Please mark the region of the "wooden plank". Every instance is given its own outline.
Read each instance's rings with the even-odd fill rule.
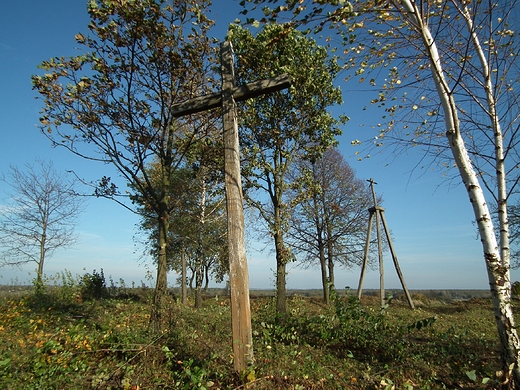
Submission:
[[[253,360],[253,346],[250,305],[248,269],[245,246],[244,231],[243,197],[241,181],[240,159],[238,127],[233,97],[234,87],[233,54],[230,42],[224,42],[221,46],[222,77],[223,81],[222,95],[225,172],[225,187],[228,222],[228,243],[230,288],[231,298],[230,302],[231,310],[233,344],[234,366],[236,372],[244,372]]]
[[[264,80],[261,80],[237,87],[231,88],[231,94],[235,101],[242,101],[260,96],[260,95],[270,93],[288,88],[291,84],[291,79],[289,75],[284,74],[279,76]],[[222,93],[215,93],[198,97],[177,104],[172,107],[173,117],[179,117],[204,111],[215,108],[220,107],[222,103]]]
[[[291,78],[288,74],[283,74],[269,79],[256,81],[242,86],[236,87],[233,92],[233,97],[235,101],[242,101],[260,96],[261,95],[270,93],[285,89],[291,86]]]
[[[183,116],[200,112],[216,108],[221,106],[222,102],[222,93],[213,93],[215,94],[206,95],[190,99],[186,101],[173,105],[172,110],[172,115],[177,118]]]

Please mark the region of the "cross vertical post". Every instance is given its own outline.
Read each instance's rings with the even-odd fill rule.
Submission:
[[[247,367],[247,363],[253,360],[252,338],[248,270],[244,240],[244,228],[243,197],[241,179],[239,147],[238,128],[233,91],[235,85],[232,47],[228,41],[221,43],[222,89],[223,126],[225,156],[225,180],[226,202],[228,217],[228,234],[230,278],[231,306],[234,361],[234,367],[237,372],[243,372]]]

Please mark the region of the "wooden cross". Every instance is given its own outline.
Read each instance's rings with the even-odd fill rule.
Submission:
[[[291,81],[288,74],[235,87],[233,50],[230,42],[226,41],[221,44],[220,54],[222,78],[222,92],[194,98],[174,106],[173,115],[178,117],[203,111],[222,106],[223,112],[223,131],[225,154],[225,186],[228,221],[228,233],[231,305],[234,364],[235,371],[242,372],[247,368],[247,364],[253,362],[253,354],[248,272],[244,238],[244,224],[243,199],[241,179],[238,128],[235,107],[235,101],[241,101],[290,87]]]

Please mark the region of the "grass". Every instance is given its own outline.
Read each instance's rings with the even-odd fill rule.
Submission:
[[[113,290],[99,299],[82,299],[81,289],[70,286],[50,288],[42,295],[4,293],[0,298],[0,389],[119,389],[151,389],[296,389],[491,389],[499,386],[495,372],[500,368],[499,347],[490,299],[478,299],[463,301],[432,300],[420,295],[413,296],[420,307],[413,311],[408,308],[406,301],[393,300],[385,310],[380,310],[376,297],[366,297],[360,302],[351,295],[336,296],[333,304],[328,308],[317,298],[294,295],[288,301],[288,316],[283,319],[276,317],[274,298],[265,296],[252,299],[253,327],[255,362],[247,372],[237,374],[233,373],[229,300],[224,297],[207,298],[201,310],[182,305],[171,296],[167,331],[155,336],[148,332],[151,290],[144,288]]]

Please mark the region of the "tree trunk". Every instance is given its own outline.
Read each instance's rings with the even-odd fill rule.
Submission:
[[[195,274],[195,308],[198,309],[202,307],[202,290],[203,276],[202,265],[199,263],[202,261],[198,257],[197,262]]]
[[[193,284],[196,275],[196,271],[190,267],[191,274],[189,280],[190,295],[191,294],[193,294],[194,289]]]
[[[205,168],[202,169],[199,207],[198,236],[196,256],[196,272],[195,303],[195,308],[198,309],[202,307],[202,286],[204,274],[203,273],[203,254],[204,256],[203,243],[204,228],[206,221],[206,182]]]
[[[164,319],[164,312],[166,304],[167,282],[167,236],[169,228],[170,215],[167,211],[166,204],[163,204],[163,208],[159,214],[158,223],[159,234],[158,239],[159,252],[158,256],[157,273],[156,285],[153,298],[153,303],[152,312],[150,318],[150,326],[153,332],[157,333],[161,332]]]
[[[45,257],[46,240],[47,240],[46,232],[47,228],[46,224],[44,222],[43,231],[41,235],[40,248],[40,253],[37,272],[37,278],[35,288],[35,293],[39,293],[43,292],[43,273]]]
[[[286,266],[285,262],[279,262],[277,259],[276,283],[276,309],[278,314],[285,316],[287,312],[286,305]]]
[[[322,284],[323,291],[323,295],[324,303],[328,305],[330,303],[329,292],[330,291],[329,286],[329,280],[327,276],[327,267],[325,255],[323,245],[320,239],[318,242],[319,250],[320,264]]]
[[[509,267],[502,264],[499,250],[490,213],[481,187],[476,174],[471,164],[462,139],[458,133],[448,131],[448,138],[464,184],[467,190],[477,223],[483,249],[494,310],[495,319],[502,349],[502,369],[506,378],[509,374],[509,367],[513,365],[514,380],[516,388],[520,388],[520,375],[519,364],[520,342],[515,326],[511,303],[511,292],[510,271]]]
[[[283,164],[283,155],[281,146],[277,145],[275,153],[274,164],[273,192],[271,194],[271,199],[273,207],[273,214],[272,232],[275,243],[275,247],[277,267],[276,276],[276,287],[277,313],[284,318],[287,313],[286,302],[286,265],[288,261],[289,253],[284,243],[283,230],[283,220],[282,216],[283,212],[283,176],[279,173]]]
[[[327,269],[325,253],[325,245],[323,241],[323,232],[322,215],[324,214],[325,210],[323,199],[323,196],[321,199],[320,205],[318,205],[318,194],[315,192],[312,197],[313,202],[314,216],[314,221],[316,229],[316,233],[320,265],[324,303],[327,305],[330,303],[330,295],[329,280],[327,276]],[[315,164],[312,165],[314,176],[314,180],[316,180],[316,174],[315,172],[316,168]]]
[[[328,220],[327,220],[326,224],[327,232],[327,253],[328,273],[328,277],[331,288],[335,288],[334,275],[334,269],[333,250],[332,233],[332,229]]]
[[[332,288],[335,288],[334,269],[334,264],[332,259],[329,255],[328,260],[328,274],[329,282]]]
[[[458,8],[466,23],[470,32],[470,37],[481,64],[481,73],[483,78],[487,104],[487,111],[493,130],[493,136],[495,147],[495,156],[497,187],[497,204],[500,235],[500,252],[494,257],[486,255],[486,261],[490,283],[498,331],[502,347],[503,371],[507,376],[511,365],[515,387],[520,389],[520,341],[515,326],[511,304],[510,257],[509,227],[507,205],[507,195],[506,172],[502,130],[496,107],[492,71],[489,66],[486,54],[478,37],[468,8],[465,4],[462,8]]]
[[[334,269],[333,261],[334,263],[333,256],[333,238],[332,227],[329,215],[328,207],[324,193],[321,197],[322,208],[324,216],[324,227],[326,231],[326,239],[327,255],[328,269],[329,273],[328,275],[330,287],[334,288]],[[323,182],[321,187],[325,188],[325,184]]]
[[[202,225],[200,225],[199,228],[198,247],[197,247],[195,263],[195,303],[194,308],[198,309],[202,307],[202,292],[203,274],[202,255],[203,257],[202,244]]]
[[[280,230],[274,234],[276,257],[277,266],[276,273],[276,305],[277,313],[281,315],[282,317],[286,315],[287,311],[286,304],[286,270],[287,258],[286,249],[283,241],[283,237]]]
[[[183,240],[182,246],[181,259],[182,263],[181,278],[181,297],[182,303],[183,305],[187,305],[187,272],[186,255],[184,246],[184,242]]]
[[[322,231],[320,227],[318,222],[317,224],[317,240],[319,255],[321,274],[323,292],[323,296],[324,302],[327,306],[330,302],[330,296],[329,279],[327,276],[327,268],[325,252],[325,246],[323,242]],[[316,215],[315,218],[319,218]]]
[[[208,290],[209,284],[209,279],[210,281],[209,275],[209,271],[210,267],[206,265],[205,267],[204,265],[204,283],[203,292],[206,294]]]
[[[507,380],[511,366],[516,388],[520,388],[520,342],[515,326],[511,304],[511,294],[510,271],[508,259],[501,259],[501,252],[498,246],[490,213],[485,198],[484,194],[460,133],[457,109],[452,92],[444,76],[444,72],[436,44],[428,26],[423,23],[420,12],[416,6],[408,0],[403,0],[403,5],[414,17],[413,23],[417,25],[419,29],[430,59],[433,78],[442,104],[446,125],[449,144],[463,182],[466,188],[473,209],[481,239],[491,292],[496,322],[502,350],[502,370]],[[502,139],[497,137],[496,128],[494,141],[500,143],[495,147],[503,151]]]

